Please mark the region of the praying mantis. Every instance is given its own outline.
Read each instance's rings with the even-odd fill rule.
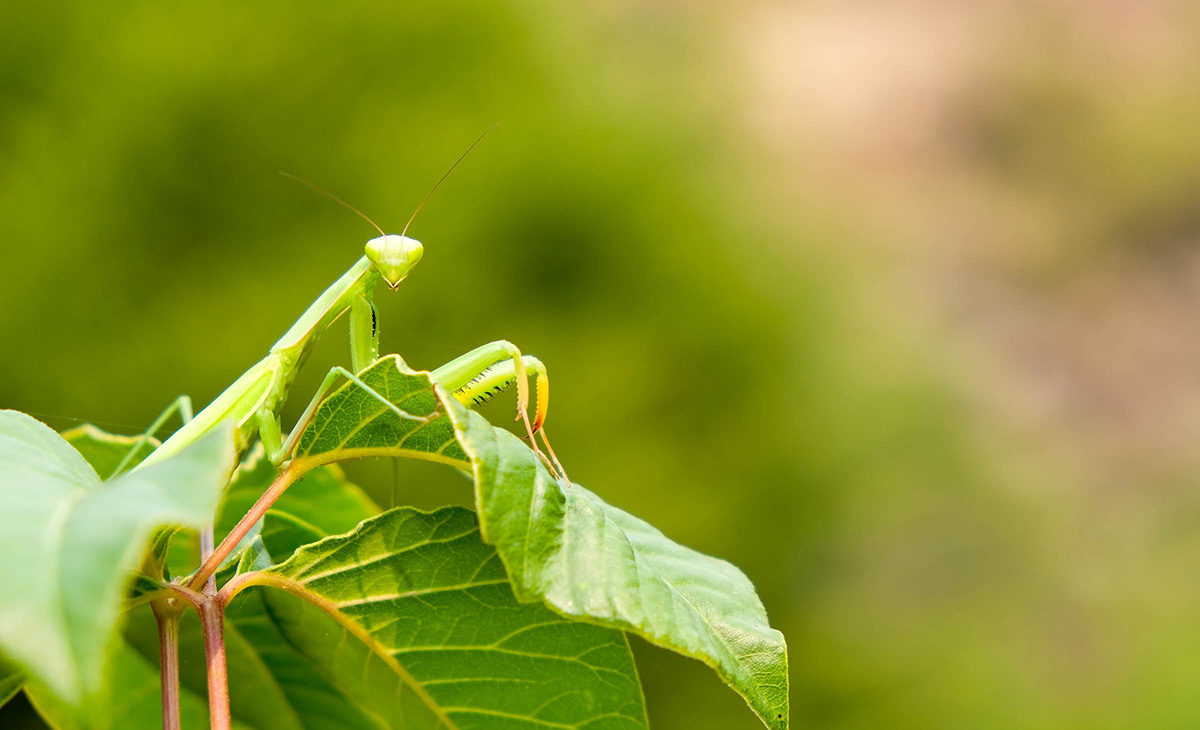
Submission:
[[[488,132],[484,133],[465,151],[422,200],[399,235],[390,235],[354,207],[311,183],[284,173],[353,210],[381,234],[366,243],[364,255],[310,304],[290,329],[273,345],[266,356],[239,377],[209,405],[191,418],[191,403],[185,396],[178,399],[153,422],[143,438],[150,438],[174,413],[180,414],[184,424],[135,468],[140,468],[172,456],[226,420],[234,422],[237,452],[244,455],[256,433],[271,463],[278,467],[290,458],[300,433],[325,395],[341,377],[358,385],[403,419],[424,421],[428,418],[406,413],[361,381],[356,375],[378,358],[379,340],[377,313],[372,296],[380,279],[394,292],[423,256],[423,244],[405,235],[414,218],[431,195]],[[485,402],[515,382],[517,389],[517,420],[522,420],[531,445],[554,474],[566,477],[544,431],[550,384],[545,367],[539,359],[522,353],[514,344],[502,340],[483,345],[432,371],[430,377],[468,407]],[[348,312],[352,370],[337,365],[331,369],[291,433],[284,438],[279,417],[291,385],[322,334]],[[535,414],[531,422],[529,372],[534,374],[537,389]],[[135,445],[113,472],[120,473],[139,449]],[[535,437],[540,433],[550,458],[538,448]]]

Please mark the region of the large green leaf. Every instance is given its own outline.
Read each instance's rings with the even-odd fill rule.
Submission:
[[[518,597],[525,601],[541,600],[564,616],[634,632],[652,642],[704,661],[745,698],[767,727],[783,730],[789,723],[786,646],[782,634],[772,629],[752,584],[737,567],[679,545],[648,524],[608,504],[580,485],[556,481],[524,442],[460,405],[424,374],[409,370],[397,356],[381,358],[361,374],[361,380],[401,408],[416,415],[445,414],[425,424],[400,418],[356,384],[347,384],[327,397],[300,438],[295,458],[299,465],[323,464],[358,456],[411,456],[444,462],[473,474],[483,538],[499,550]]]
[[[270,586],[232,604],[231,615],[238,616],[242,600],[260,601],[270,621],[244,633],[256,641],[273,631],[310,666],[317,666],[352,703],[369,712],[377,725],[346,724],[341,727],[381,727],[512,730],[586,727],[592,730],[629,730],[646,727],[641,691],[627,641],[619,631],[565,620],[542,606],[517,602],[496,551],[481,540],[474,514],[462,508],[446,508],[430,514],[403,507],[366,521],[353,532],[300,548],[289,560],[267,571],[242,578],[250,585]],[[293,683],[280,676],[283,691],[331,700],[329,688]],[[333,727],[316,721],[305,728]]]
[[[221,427],[169,461],[102,483],[88,462],[60,436],[30,416],[12,411],[0,411],[0,555],[20,557],[0,562],[0,640],[4,653],[22,666],[67,706],[78,710],[102,695],[105,663],[119,617],[123,586],[130,580],[154,528],[171,523],[199,524],[210,518],[234,459],[230,429]]]

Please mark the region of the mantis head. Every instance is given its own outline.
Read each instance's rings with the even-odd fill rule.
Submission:
[[[383,235],[366,242],[365,255],[387,284],[391,290],[395,290],[421,258],[423,254],[423,247],[420,242],[404,235]]]

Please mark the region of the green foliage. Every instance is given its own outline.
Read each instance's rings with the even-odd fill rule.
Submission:
[[[26,689],[39,714],[59,728],[143,727],[157,723],[157,695],[148,695],[159,639],[145,602],[173,594],[163,560],[194,567],[193,532],[162,529],[169,524],[199,525],[215,514],[217,533],[239,543],[215,575],[223,597],[232,717],[245,728],[572,728],[631,730],[648,727],[642,691],[625,631],[706,662],[745,699],[769,728],[788,728],[786,651],[745,576],[730,564],[690,551],[576,484],[555,481],[534,452],[509,432],[496,429],[396,356],[386,356],[359,374],[372,393],[350,382],[325,398],[304,430],[284,474],[301,477],[244,536],[230,534],[238,520],[280,473],[256,449],[229,480],[232,437],[224,427],[171,459],[100,483],[93,465],[110,469],[141,442],[83,427],[64,439],[24,414],[0,412],[0,470],[7,478],[0,493],[12,537],[53,545],[55,509],[71,510],[60,548],[0,577],[4,587],[34,586],[33,592],[6,591],[8,613],[27,612],[23,637],[0,628],[0,646],[33,676]],[[451,465],[475,480],[478,515],[457,506],[429,513],[402,506],[383,513],[335,465],[364,455],[418,458]],[[184,619],[178,644],[183,661],[181,703],[184,728],[203,726],[206,648],[194,619]],[[122,643],[116,639],[122,585],[135,608]],[[383,401],[428,419],[424,423],[401,418]],[[16,669],[4,675],[9,697],[22,681]],[[63,605],[63,622],[37,622]],[[52,557],[68,568],[53,582]],[[71,664],[64,656],[69,649],[86,660]],[[46,639],[58,652],[35,652]],[[213,503],[228,480],[220,507]]]
[[[150,468],[102,483],[88,462],[60,436],[28,415],[0,410],[0,556],[0,616],[0,643],[4,652],[68,706],[78,711],[95,704],[103,696],[103,670],[118,621],[123,587],[138,564],[154,528],[175,523],[201,525],[211,513],[233,465],[232,442],[228,428],[217,429],[174,458]]]
[[[285,641],[315,665],[324,667],[359,705],[386,719],[388,727],[514,728],[552,726],[629,729],[646,727],[643,703],[628,645],[621,632],[567,621],[539,604],[521,604],[514,596],[500,558],[481,539],[475,518],[467,509],[449,508],[430,514],[399,507],[364,523],[353,532],[303,547],[287,561],[246,581],[280,590],[265,590],[262,599]],[[335,620],[343,631],[330,631],[321,614]],[[304,602],[292,600],[281,591],[303,598]],[[382,660],[369,662],[370,653]]]
[[[424,425],[402,418],[352,382],[326,397],[301,437],[295,461],[318,464],[347,455],[420,456],[472,470],[476,484],[476,499],[484,539],[497,547],[517,595],[524,601],[543,601],[560,614],[636,633],[654,643],[706,661],[743,696],[770,728],[788,727],[787,662],[783,636],[769,626],[764,609],[748,579],[734,566],[680,546],[649,525],[613,507],[579,485],[556,482],[532,451],[511,433],[496,428],[436,388],[427,375],[411,371],[398,356],[386,356],[358,375],[362,381],[401,409],[417,415],[447,414]]]

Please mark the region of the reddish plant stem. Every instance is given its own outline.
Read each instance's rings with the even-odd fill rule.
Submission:
[[[179,660],[178,645],[180,614],[178,608],[171,606],[167,600],[158,599],[152,602],[151,607],[157,621],[160,647],[161,700],[162,706],[162,730],[180,730]]]
[[[203,630],[207,667],[207,681],[211,730],[231,730],[231,714],[223,627],[224,603],[215,596],[206,596],[198,607]]]
[[[290,485],[304,472],[288,467],[283,470],[251,508],[215,549],[211,548],[213,540],[211,527],[201,532],[202,564],[186,587],[176,586],[176,590],[186,597],[196,608],[200,616],[204,637],[207,671],[209,707],[212,730],[231,730],[231,713],[223,626],[225,603],[225,596],[216,592],[215,573],[219,566]]]
[[[289,467],[283,470],[239,522],[205,560],[188,585],[191,590],[200,590],[214,574],[222,562],[283,493],[299,476],[302,472]]]

